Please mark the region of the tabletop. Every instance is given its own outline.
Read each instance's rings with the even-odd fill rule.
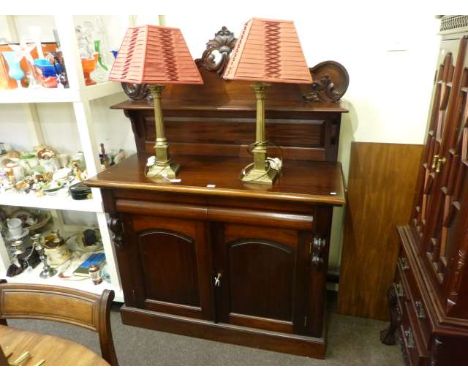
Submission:
[[[31,354],[31,358],[21,365],[30,366],[37,365],[40,361],[44,360],[43,366],[109,366],[109,364],[99,355],[82,345],[59,337],[33,332],[26,331],[6,326],[0,325],[0,345],[6,355],[12,352],[8,359],[10,363],[18,359],[23,353],[27,351]]]

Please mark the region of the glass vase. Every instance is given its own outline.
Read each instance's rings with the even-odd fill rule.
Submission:
[[[96,83],[91,77],[92,72],[96,69],[96,66],[98,58],[98,54],[96,52],[93,57],[94,58],[81,58],[82,65],[85,82],[86,87],[87,86],[91,85],[95,85]]]
[[[18,88],[22,88],[21,80],[24,78],[25,74],[21,68],[20,63],[21,59],[20,58],[16,52],[4,52],[2,53],[7,63],[9,70],[8,69],[8,74],[12,79],[16,80]]]

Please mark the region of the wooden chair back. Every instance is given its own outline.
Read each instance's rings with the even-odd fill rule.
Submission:
[[[6,319],[41,319],[61,322],[78,326],[97,332],[99,336],[102,357],[111,365],[119,365],[114,347],[110,323],[110,308],[115,295],[112,290],[104,290],[102,294],[98,295],[69,288],[55,286],[30,284],[8,284],[0,282],[0,324],[7,324]]]

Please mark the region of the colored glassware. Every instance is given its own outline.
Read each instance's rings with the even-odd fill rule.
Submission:
[[[47,59],[41,58],[43,59],[38,59],[34,60],[34,64],[37,69],[36,73],[38,73],[40,81],[43,86],[47,88],[53,88],[57,87],[57,75],[55,67]]]
[[[108,80],[109,72],[108,67],[104,64],[104,60],[101,51],[101,41],[99,40],[95,40],[94,43],[95,51],[98,56],[98,61],[96,67],[96,68],[91,74],[91,79],[98,83],[107,81]]]
[[[2,53],[7,63],[9,70],[8,69],[8,74],[12,79],[16,80],[18,88],[22,88],[21,80],[25,77],[25,74],[21,68],[20,63],[22,57],[19,57],[17,53],[13,51],[14,52],[4,52]]]
[[[16,87],[16,82],[11,79],[8,74],[8,69],[9,69],[5,59],[4,59],[3,55],[0,55],[0,90],[7,89],[11,89]]]
[[[101,50],[101,41],[99,40],[95,40],[94,42],[95,52],[97,52],[99,56],[98,61],[99,65],[106,71],[110,70],[108,68],[103,61],[103,56]]]
[[[85,79],[85,85],[87,86],[96,84],[96,82],[91,78],[91,74],[96,68],[97,63],[98,59],[98,55],[96,52],[93,57],[94,58],[81,58],[82,65],[84,77]]]

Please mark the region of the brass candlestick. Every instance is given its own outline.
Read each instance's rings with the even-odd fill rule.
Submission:
[[[242,182],[264,184],[273,184],[273,183],[279,172],[277,169],[272,168],[267,158],[267,148],[265,136],[265,91],[268,84],[262,83],[257,83],[253,85],[256,97],[256,137],[255,146],[252,151],[254,158],[254,162],[242,173]]]
[[[173,179],[175,178],[180,167],[180,165],[172,162],[169,155],[169,146],[165,134],[163,116],[161,105],[161,94],[165,86],[157,85],[151,85],[149,87],[154,103],[155,125],[156,138],[155,142],[155,157],[154,161],[149,160],[147,164],[147,171],[146,176],[153,178]]]
[[[53,268],[49,265],[47,260],[47,256],[45,253],[44,248],[41,243],[41,236],[40,234],[36,234],[32,236],[33,244],[33,245],[35,249],[39,255],[39,257],[43,263],[43,269],[40,274],[39,276],[42,278],[48,278],[54,276],[57,272],[57,270]]]

